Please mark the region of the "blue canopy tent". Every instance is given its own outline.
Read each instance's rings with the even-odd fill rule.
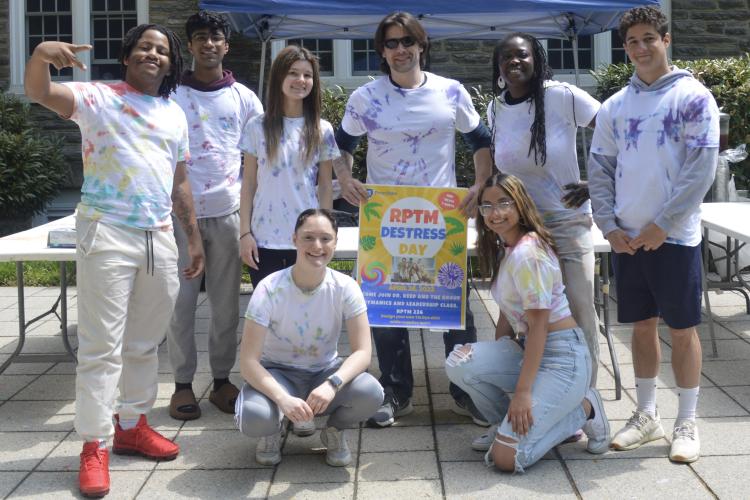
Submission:
[[[389,13],[397,10],[409,12],[418,17],[432,40],[448,39],[498,39],[513,31],[528,32],[540,38],[570,39],[574,48],[574,65],[578,74],[577,37],[606,31],[615,27],[622,12],[636,6],[660,4],[658,0],[477,0],[467,3],[455,0],[201,0],[199,5],[204,9],[227,13],[235,29],[247,36],[258,37],[262,43],[262,58],[259,82],[263,82],[265,57],[268,42],[273,39],[321,38],[326,39],[371,39],[380,20]]]

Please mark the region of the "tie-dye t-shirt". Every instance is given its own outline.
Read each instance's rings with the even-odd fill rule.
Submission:
[[[554,253],[543,244],[535,233],[531,232],[523,236],[514,247],[506,248],[506,254],[501,262],[497,277],[491,291],[494,299],[516,334],[523,335],[528,331],[527,310],[532,309],[550,310],[549,323],[553,323],[572,315],[565,295],[561,272],[558,259]]]
[[[718,148],[719,134],[718,108],[712,94],[685,70],[674,69],[649,86],[634,77],[629,85],[604,102],[599,113],[591,149],[592,153],[616,158],[614,210],[618,226],[632,237],[637,236],[644,227],[655,220],[669,199],[680,193],[681,171],[691,148]],[[696,205],[684,215],[683,220],[669,231],[667,242],[695,247],[701,239],[700,206]],[[713,177],[715,165],[706,165],[705,176]]]
[[[254,291],[248,304],[245,318],[267,328],[261,360],[310,371],[320,371],[338,357],[337,348],[343,322],[366,312],[366,305],[361,289],[352,278],[327,267],[325,277],[319,286],[310,292],[304,292],[296,286],[292,278],[292,266],[271,274],[262,280]]]
[[[429,187],[456,187],[455,162],[455,131],[466,133],[473,131],[479,124],[480,118],[474,107],[467,91],[459,82],[426,72],[426,81],[422,86],[412,89],[401,88],[393,84],[387,76],[383,76],[356,89],[349,98],[342,122],[343,131],[352,136],[367,135],[367,182],[373,184],[422,186]]]
[[[586,127],[597,114],[601,104],[586,92],[572,85],[547,80],[544,101],[547,161],[543,166],[536,163],[533,150],[530,154],[531,128],[535,115],[535,105],[532,100],[509,106],[502,95],[488,106],[487,117],[491,129],[494,129],[495,163],[502,172],[509,173],[521,179],[545,221],[561,221],[575,218],[580,214],[591,214],[591,206],[588,200],[578,209],[567,209],[560,199],[566,194],[565,185],[580,182],[580,174],[576,146],[576,135],[579,127]]]
[[[81,200],[77,207],[79,216],[103,221],[110,224],[146,230],[166,230],[171,228],[172,188],[176,164],[189,158],[186,117],[179,106],[171,100],[143,94],[124,82],[109,84],[98,82],[65,82],[66,86],[71,89],[75,97],[75,109],[70,119],[79,125],[82,136],[83,171],[84,176]]]
[[[243,130],[239,145],[242,150],[257,158],[257,189],[254,197],[251,222],[251,227],[258,246],[267,249],[293,249],[292,236],[296,219],[301,212],[310,208],[320,208],[317,193],[318,163],[339,157],[340,153],[335,141],[333,129],[330,123],[324,120],[320,120],[320,129],[322,138],[320,146],[310,161],[305,159],[304,130],[304,118],[284,118],[283,132],[276,156],[272,163],[267,159],[265,136],[262,125],[263,115],[259,115],[249,121]]]
[[[185,85],[179,87],[172,97],[184,111],[187,119],[190,145],[190,158],[187,162],[188,177],[190,181],[197,218],[218,217],[238,211],[241,185],[240,172],[242,154],[238,146],[242,129],[249,119],[262,113],[263,109],[259,100],[253,92],[243,85],[235,82],[231,85],[214,91],[200,91]]]

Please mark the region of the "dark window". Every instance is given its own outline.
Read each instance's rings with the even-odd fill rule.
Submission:
[[[115,80],[122,77],[118,60],[122,44],[122,39],[129,29],[137,25],[137,17],[135,1],[121,0],[93,0],[91,16],[92,30],[93,57],[91,65],[91,80]]]
[[[547,49],[549,64],[552,69],[556,72],[563,73],[571,73],[575,70],[574,59],[574,54],[572,42],[568,40],[550,39],[547,42]],[[579,69],[593,69],[593,35],[578,36],[578,47]]]
[[[611,63],[625,63],[629,62],[627,55],[623,47],[623,43],[621,39],[617,30],[613,30],[611,33]]]
[[[368,75],[380,72],[379,69],[380,58],[375,50],[373,40],[352,40],[352,71],[353,75]]]
[[[317,39],[295,39],[287,41],[289,45],[296,45],[301,46],[311,51],[314,55],[318,57],[321,76],[333,76],[333,40]]]
[[[26,0],[26,50],[27,60],[33,52],[37,45],[45,41],[60,41],[72,43],[72,16],[70,0]],[[65,68],[59,71],[50,65],[51,73],[53,80],[72,80],[73,68]]]

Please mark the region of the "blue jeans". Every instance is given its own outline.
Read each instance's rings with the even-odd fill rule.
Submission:
[[[472,349],[468,356],[462,356],[452,353],[446,361],[446,369],[449,379],[471,396],[473,402],[491,424],[499,424],[497,434],[517,441],[516,471],[521,472],[544,456],[548,451],[582,427],[587,417],[580,405],[588,389],[591,373],[591,360],[583,331],[578,328],[549,332],[540,366],[532,387],[532,407],[533,425],[525,436],[516,435],[506,417],[510,396],[514,391],[520,374],[524,353],[520,345],[507,336],[495,341],[470,344]]]

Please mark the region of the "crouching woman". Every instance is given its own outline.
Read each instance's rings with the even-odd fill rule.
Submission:
[[[493,425],[489,433],[474,440],[472,448],[487,451],[485,462],[507,472],[521,472],[536,462],[552,448],[582,427],[588,437],[587,450],[592,453],[604,453],[609,446],[609,425],[597,389],[589,389],[591,359],[583,333],[572,317],[565,294],[555,246],[523,184],[516,177],[500,173],[489,178],[479,193],[478,250],[482,271],[492,275],[492,294],[500,309],[495,341],[475,343],[456,347],[445,362],[449,379],[468,393],[479,410]]]
[[[333,256],[337,237],[337,224],[330,211],[323,209],[307,209],[298,216],[292,238],[297,252],[295,265],[271,274],[262,280],[254,291],[247,308],[240,354],[241,372],[246,382],[236,402],[236,422],[242,434],[260,438],[256,450],[257,463],[273,466],[281,461],[281,433],[283,416],[295,424],[312,421],[316,415],[327,415],[328,419],[320,436],[326,450],[326,462],[332,466],[346,466],[352,461],[343,430],[367,419],[379,408],[383,400],[383,391],[378,381],[365,371],[371,360],[370,331],[363,294],[352,278],[327,267]],[[352,352],[342,363],[338,357],[337,347],[343,321],[346,327]]]

